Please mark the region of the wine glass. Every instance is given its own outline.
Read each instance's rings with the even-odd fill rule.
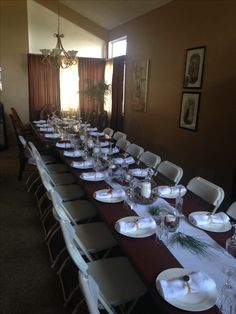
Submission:
[[[226,281],[221,290],[220,297],[219,309],[219,313],[226,314],[235,314],[235,308],[236,304],[235,299],[236,291],[234,287],[233,286],[232,282],[234,282],[236,278],[236,268],[229,266],[225,266],[222,271],[226,274],[227,278]]]
[[[236,257],[236,224],[231,225],[234,227],[234,233],[230,239],[229,237],[226,241],[226,246],[225,246],[228,253],[232,255],[234,257]]]
[[[164,243],[165,244],[166,244],[168,240],[169,230],[165,223],[164,222],[164,216],[160,215],[158,220],[157,218],[155,219],[156,223],[156,240],[158,239]]]

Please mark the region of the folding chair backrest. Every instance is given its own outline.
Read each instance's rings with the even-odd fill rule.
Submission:
[[[149,151],[146,151],[142,153],[139,159],[139,161],[150,167],[154,169],[156,169],[159,164],[160,164],[161,160],[160,156],[157,155]]]
[[[118,131],[117,131],[113,134],[113,138],[116,142],[117,141],[120,139],[126,139],[127,135],[125,133]]]
[[[236,220],[236,202],[233,202],[228,209],[226,213],[231,217]]]
[[[159,173],[165,177],[176,185],[178,184],[181,179],[183,175],[183,169],[180,167],[176,165],[171,162],[167,161],[162,161],[157,168],[157,173]]]
[[[114,132],[114,130],[110,128],[108,128],[108,127],[104,129],[103,132],[103,133],[111,138]]]
[[[95,281],[92,276],[88,275],[85,274],[80,271],[79,272],[79,277],[80,287],[84,295],[89,311],[90,314],[100,314],[99,308],[98,306],[99,302],[100,302],[107,312],[107,313],[112,314],[116,313],[114,309],[112,308],[101,294],[99,287]]]
[[[220,187],[207,180],[200,177],[195,177],[191,179],[187,185],[187,189],[207,202],[215,207],[213,211],[213,213],[216,211],[222,202],[224,198],[224,190]]]
[[[56,215],[61,220],[70,222],[70,220],[67,214],[64,210],[63,206],[62,201],[58,193],[52,188],[50,191],[50,195],[53,203],[53,207]]]
[[[80,271],[86,274],[87,274],[88,265],[87,264],[80,253],[75,241],[75,230],[73,226],[67,221],[60,220],[61,230],[62,228],[63,236],[65,241],[66,247],[72,259]]]
[[[116,142],[116,146],[124,151],[126,151],[126,150],[130,144],[130,142],[126,139],[120,138],[122,139],[120,139]]]
[[[127,147],[126,152],[132,156],[136,159],[138,159],[144,151],[145,150],[141,147],[133,143],[131,144]]]

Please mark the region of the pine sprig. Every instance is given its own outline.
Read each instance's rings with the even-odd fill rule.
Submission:
[[[190,236],[180,232],[176,232],[178,233],[174,233],[170,238],[169,237],[168,244],[172,246],[176,244],[181,246],[187,249],[193,254],[195,254],[203,256],[211,255],[211,254],[208,249],[212,246],[211,245],[203,241],[198,239],[195,237]]]
[[[161,214],[162,213],[167,213],[167,211],[160,206],[150,206],[148,211],[150,215],[156,216]]]

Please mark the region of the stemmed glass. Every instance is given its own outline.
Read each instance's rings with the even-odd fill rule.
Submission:
[[[226,314],[235,314],[235,309],[236,305],[235,301],[236,291],[234,286],[233,288],[232,282],[235,282],[236,276],[236,268],[229,266],[225,266],[223,270],[223,271],[227,276],[227,277],[226,281],[221,290],[220,296],[219,313]]]
[[[228,253],[232,255],[232,256],[236,258],[236,223],[232,225],[234,228],[234,233],[232,237],[227,239],[226,242],[226,249]]]

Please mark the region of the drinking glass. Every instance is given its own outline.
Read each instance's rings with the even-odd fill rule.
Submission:
[[[233,224],[234,229],[234,233],[230,239],[229,237],[226,241],[226,249],[228,253],[232,255],[232,256],[236,258],[236,224]]]

